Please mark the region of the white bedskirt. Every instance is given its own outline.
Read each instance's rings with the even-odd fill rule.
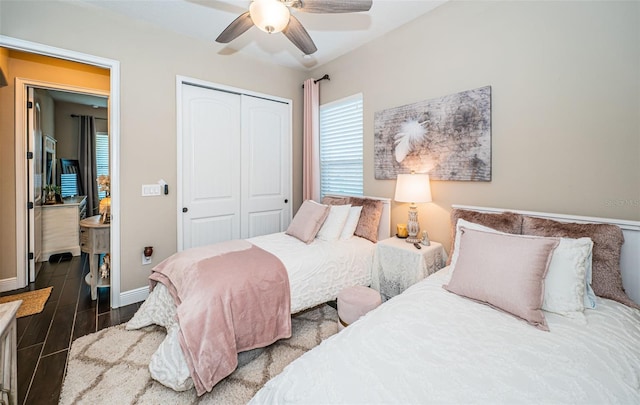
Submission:
[[[503,312],[455,295],[440,287],[450,277],[446,268],[409,289],[405,293],[393,298],[289,365],[281,374],[267,383],[252,400],[252,404],[388,404],[463,403],[512,404],[519,403],[546,404],[565,403],[596,404],[607,403],[640,404],[640,312],[609,300],[598,299],[596,310],[586,310],[587,325],[550,313],[545,313],[551,332],[544,332]]]

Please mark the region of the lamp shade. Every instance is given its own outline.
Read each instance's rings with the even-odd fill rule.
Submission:
[[[290,13],[287,7],[281,2],[277,0],[254,0],[250,5],[250,9],[249,11],[251,19],[258,28],[268,33],[274,33],[281,32],[288,24],[290,17]]]
[[[429,179],[429,174],[399,174],[398,173],[394,200],[399,202],[422,203],[431,202],[432,200]]]

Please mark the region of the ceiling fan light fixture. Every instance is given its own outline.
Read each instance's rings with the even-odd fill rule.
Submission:
[[[289,10],[285,4],[278,0],[253,0],[249,10],[250,16],[254,24],[263,31],[269,33],[277,33],[283,31],[289,22],[290,14]]]

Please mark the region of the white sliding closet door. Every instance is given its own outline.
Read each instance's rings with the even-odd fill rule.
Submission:
[[[291,158],[290,116],[289,105],[280,102],[242,95],[242,173],[241,236],[245,238],[283,231],[288,227],[291,215],[290,210]]]
[[[252,237],[285,230],[291,220],[291,113],[290,104],[273,100],[182,83],[182,92],[182,216],[182,248],[186,249],[232,239]]]
[[[195,247],[240,237],[240,192],[241,164],[239,157],[240,149],[240,95],[184,84],[182,88],[182,138],[183,145],[182,164],[183,174],[182,185],[183,207],[183,248]]]

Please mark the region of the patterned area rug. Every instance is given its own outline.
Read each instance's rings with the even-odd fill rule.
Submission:
[[[251,357],[256,356],[214,387],[212,391],[198,398],[194,389],[183,392],[175,392],[152,379],[147,367],[151,357],[166,335],[163,328],[154,326],[132,331],[124,330],[124,323],[80,338],[73,342],[59,404],[246,404],[267,381],[281,372],[286,365],[330,336],[337,332],[337,311],[326,304],[298,314],[292,318],[292,337],[275,343],[263,350],[247,352]]]
[[[0,297],[0,304],[13,301],[19,300],[23,301],[18,310],[16,316],[18,318],[35,314],[42,312],[46,302],[50,296],[53,287],[48,287],[46,288],[40,289],[23,293],[5,296]]]

